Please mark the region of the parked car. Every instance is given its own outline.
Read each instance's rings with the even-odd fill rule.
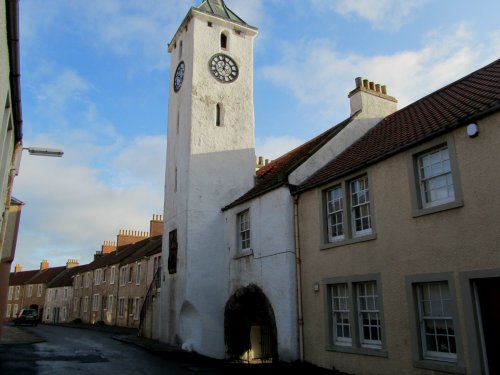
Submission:
[[[38,314],[36,309],[22,309],[14,320],[14,325],[16,325],[29,324],[33,326],[37,326],[38,322]]]

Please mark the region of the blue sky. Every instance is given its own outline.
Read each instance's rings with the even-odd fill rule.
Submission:
[[[36,269],[44,258],[53,266],[64,265],[67,259],[76,258],[83,264],[91,261],[104,240],[115,240],[119,229],[147,231],[152,214],[162,214],[166,143],[170,56],[166,47],[190,7],[199,5],[201,0],[20,0],[21,83],[24,124],[24,145],[60,148],[66,151],[62,159],[23,155],[20,174],[15,180],[14,195],[24,203],[15,261],[27,269]],[[348,92],[354,88],[354,78],[360,76],[388,86],[388,93],[398,99],[400,108],[500,57],[500,2],[493,0],[253,0],[226,0],[226,5],[248,23],[259,28],[254,57],[254,81],[256,154],[273,159],[341,121],[349,115]]]

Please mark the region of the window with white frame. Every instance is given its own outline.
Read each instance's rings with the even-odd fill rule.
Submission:
[[[28,286],[27,297],[31,298],[33,293],[33,285],[30,285]]]
[[[78,304],[78,297],[74,297],[73,302],[73,312],[77,312]]]
[[[420,340],[422,347],[422,352],[424,359],[430,359],[455,362],[457,358],[455,327],[452,311],[452,302],[447,281],[437,282],[420,283],[416,285],[416,289],[418,305],[418,316],[420,328]]]
[[[12,317],[17,317],[18,311],[18,304],[14,304],[13,306]]]
[[[427,143],[416,147],[409,151],[409,159],[410,173],[413,177],[410,181],[412,212],[414,217],[449,209],[463,206],[463,202],[459,176],[458,166],[453,138],[450,136],[441,136]]]
[[[113,295],[109,295],[108,297],[108,301],[107,306],[108,311],[112,311],[113,305]]]
[[[371,210],[371,203],[368,176],[365,174],[354,179],[340,182],[325,191],[324,199],[326,220],[325,221],[326,228],[325,235],[325,242],[332,243],[346,241],[371,235],[373,232],[373,222]]]
[[[367,281],[351,281],[328,284],[329,306],[330,344],[335,348],[346,348],[358,350],[364,349],[379,350],[383,349],[382,332],[382,322],[380,306],[380,300],[377,288],[377,281],[373,280]]]
[[[425,208],[451,202],[455,199],[455,194],[453,178],[451,171],[451,162],[448,147],[444,145],[418,156],[419,185],[422,205]]]
[[[58,290],[56,289],[54,289],[54,295],[53,299],[56,300],[58,295]]]
[[[87,272],[85,275],[85,287],[88,288],[90,284],[90,279],[91,277],[90,272]]]
[[[248,209],[238,214],[238,224],[239,250],[247,250],[251,248],[250,225],[250,213]]]
[[[63,292],[63,299],[66,300],[68,299],[68,287],[64,287]]]
[[[110,272],[110,284],[114,284],[115,282],[116,267],[114,266],[112,266]]]
[[[131,283],[133,279],[133,265],[130,265],[128,269],[128,283]]]
[[[52,298],[52,291],[50,288],[47,292],[48,301],[50,301]]]
[[[137,263],[136,270],[136,285],[140,285],[141,281],[141,263]]]
[[[8,300],[12,300],[13,295],[14,291],[14,287],[13,286],[9,286],[8,293]]]
[[[126,283],[126,275],[127,267],[124,267],[120,268],[120,276],[119,274],[120,280],[120,286],[124,286]]]
[[[102,296],[101,299],[101,304],[102,310],[107,310],[107,298],[106,296]]]
[[[6,315],[7,318],[9,318],[11,314],[11,304],[7,304]]]
[[[94,285],[100,285],[101,281],[102,269],[96,269],[94,272]]]
[[[84,300],[83,312],[87,312],[88,310],[89,298],[90,297],[86,296],[85,295]]]
[[[94,294],[92,300],[92,311],[98,311],[99,309],[99,305],[100,295],[98,294]]]
[[[37,287],[37,297],[41,297],[42,296],[43,286],[42,284],[38,284]]]
[[[67,308],[64,306],[63,305],[62,312],[62,321],[66,321],[67,317]]]
[[[123,317],[125,313],[125,299],[124,297],[120,297],[118,301],[118,316]]]
[[[16,286],[15,289],[15,300],[18,300],[20,296],[20,286]]]
[[[134,302],[134,320],[138,320],[140,315],[140,297],[135,297]]]

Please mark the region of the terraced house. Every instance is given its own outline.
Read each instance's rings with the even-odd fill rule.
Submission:
[[[498,351],[500,344],[500,256],[500,198],[497,193],[500,178],[497,172],[500,165],[500,60],[496,61],[386,117],[350,147],[294,189],[298,202],[298,231],[302,288],[304,359],[321,366],[358,374],[500,374]],[[360,79],[354,93],[367,90]]]
[[[150,222],[150,233],[125,230],[121,230],[117,236],[117,242],[104,242],[101,251],[96,254],[94,261],[80,269],[78,273],[73,277],[73,300],[71,314],[71,320],[79,319],[83,322],[93,324],[98,323],[138,328],[140,321],[140,311],[151,281],[152,276],[147,272],[155,254],[159,254],[161,250],[163,223],[161,216],[155,215]]]

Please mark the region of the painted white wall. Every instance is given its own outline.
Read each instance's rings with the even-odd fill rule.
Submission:
[[[253,91],[253,39],[256,34],[255,30],[222,20],[191,9],[191,17],[179,28],[169,50],[172,56],[168,125],[168,139],[164,217],[165,222],[162,260],[163,266],[161,301],[161,340],[175,344],[179,344],[208,356],[222,359],[225,355],[223,311],[225,303],[225,295],[221,292],[226,288],[228,273],[224,257],[224,215],[220,210],[252,187],[255,168]],[[239,68],[238,80],[228,84],[219,83],[211,75],[208,65],[210,58],[217,53],[225,53],[235,60]],[[169,233],[177,228],[178,251],[177,274],[168,275]],[[180,61],[184,61],[186,68],[182,87],[178,93],[174,93],[172,79]],[[217,128],[215,120],[217,102],[223,104],[223,126]],[[224,31],[228,35],[228,47],[225,51],[220,48],[220,35]],[[182,40],[182,56],[179,48]],[[237,34],[235,28],[243,32]]]
[[[227,254],[227,266],[229,270],[228,299],[240,288],[253,284],[260,287],[268,299],[274,311],[276,321],[278,345],[278,353],[281,360],[289,361],[298,360],[296,257],[295,253],[293,199],[287,187],[282,187],[243,204],[225,211],[225,246]],[[238,233],[237,214],[247,209],[250,211],[251,254],[242,257],[238,249]]]
[[[299,185],[320,169],[330,162],[365,134],[369,130],[387,116],[393,113],[397,110],[397,102],[394,98],[359,88],[350,93],[351,116],[357,112],[352,121],[332,139],[294,171],[289,176],[288,180],[291,185]]]

